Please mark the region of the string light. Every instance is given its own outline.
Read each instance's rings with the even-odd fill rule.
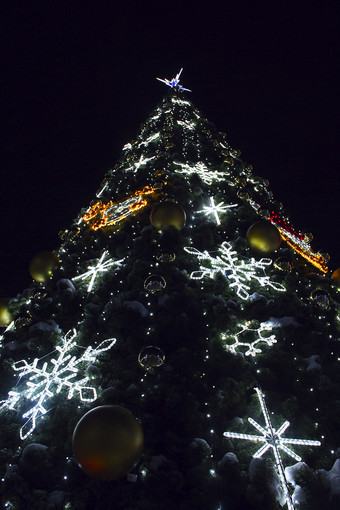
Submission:
[[[254,281],[262,287],[270,287],[277,291],[285,291],[284,286],[280,283],[271,281],[268,276],[260,276],[256,274],[259,270],[263,271],[272,264],[272,260],[267,258],[263,258],[257,261],[256,259],[240,260],[236,257],[237,252],[233,250],[230,242],[225,241],[219,248],[220,256],[212,257],[207,251],[201,252],[195,248],[191,247],[185,247],[184,250],[189,253],[197,256],[199,261],[205,261],[200,267],[200,271],[193,271],[189,277],[193,279],[201,279],[204,277],[214,278],[217,273],[220,273],[228,278],[229,282],[229,286],[236,290],[237,295],[244,300],[249,300],[250,296],[248,292],[251,288],[248,282]]]
[[[228,438],[233,438],[265,443],[253,455],[254,458],[260,458],[271,447],[274,453],[275,461],[282,487],[286,496],[289,510],[294,510],[294,505],[289,490],[287,481],[285,475],[284,468],[280,452],[282,450],[298,462],[303,459],[285,445],[290,444],[318,446],[322,444],[318,441],[304,440],[287,438],[283,438],[282,435],[291,424],[286,420],[277,431],[274,427],[271,422],[268,410],[265,402],[264,395],[259,388],[255,388],[266,424],[264,428],[249,416],[248,420],[262,435],[258,435],[242,434],[230,432],[224,432],[224,436]]]
[[[88,376],[82,377],[78,380],[74,379],[79,375],[79,365],[85,363],[87,365],[94,362],[99,354],[112,348],[117,339],[111,338],[103,341],[96,348],[88,347],[82,355],[78,358],[68,353],[76,347],[76,343],[74,340],[78,333],[73,329],[66,333],[62,339],[62,345],[55,347],[59,354],[56,358],[52,358],[49,362],[44,362],[40,368],[39,364],[41,359],[37,358],[30,364],[25,360],[18,361],[13,364],[13,369],[20,373],[20,377],[29,375],[26,387],[22,392],[12,391],[8,392],[8,399],[1,402],[1,409],[5,407],[7,408],[14,409],[19,400],[24,397],[32,402],[37,403],[21,416],[28,419],[20,429],[20,436],[22,440],[26,438],[32,433],[36,426],[37,420],[47,412],[46,406],[46,402],[61,391],[64,387],[68,389],[67,399],[71,399],[77,392],[81,401],[86,402],[93,402],[97,397],[97,393],[95,388],[87,386]]]
[[[219,182],[225,181],[226,177],[224,172],[208,169],[205,164],[201,162],[194,164],[190,164],[184,163],[177,161],[173,163],[181,168],[176,170],[175,171],[181,174],[187,175],[198,174],[202,181],[209,185],[211,185],[214,181]]]

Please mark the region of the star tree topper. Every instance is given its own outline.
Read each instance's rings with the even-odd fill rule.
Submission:
[[[303,459],[298,455],[285,445],[290,444],[317,446],[322,445],[319,441],[285,438],[281,436],[291,424],[286,420],[277,430],[273,427],[265,401],[263,392],[259,388],[255,388],[266,424],[264,428],[249,416],[248,420],[262,435],[243,434],[230,432],[224,432],[224,436],[228,438],[233,438],[265,443],[253,455],[254,458],[260,458],[268,450],[272,448],[275,458],[275,462],[281,483],[287,499],[287,505],[290,510],[294,510],[294,505],[289,490],[280,453],[280,449],[299,462]]]
[[[171,80],[165,79],[155,78],[158,80],[162,82],[171,88],[173,88],[181,90],[190,91],[191,93],[191,90],[183,87],[180,83],[180,76],[183,70],[183,68],[181,68],[179,72],[176,76],[176,77]]]

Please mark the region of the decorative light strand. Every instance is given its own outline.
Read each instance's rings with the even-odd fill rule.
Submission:
[[[201,180],[210,186],[214,182],[220,182],[225,181],[226,177],[225,173],[220,171],[210,170],[201,162],[194,164],[190,164],[184,163],[177,161],[173,163],[181,168],[176,170],[175,171],[181,174],[187,175],[191,175],[197,173]]]
[[[275,462],[278,472],[281,484],[287,499],[287,505],[290,510],[294,510],[294,506],[285,475],[284,468],[280,452],[282,450],[298,462],[303,459],[285,445],[288,444],[293,444],[315,446],[319,446],[322,444],[318,441],[285,438],[281,437],[291,423],[285,421],[277,431],[274,427],[271,422],[268,410],[265,402],[264,395],[259,388],[255,388],[260,403],[266,426],[264,428],[249,416],[248,420],[262,435],[258,435],[242,434],[230,432],[223,432],[225,437],[265,443],[253,455],[254,458],[260,458],[268,450],[272,448],[275,458]]]
[[[111,349],[117,340],[112,338],[103,341],[96,348],[88,347],[82,355],[78,358],[68,353],[76,347],[75,337],[78,335],[74,328],[64,335],[61,346],[56,346],[56,349],[59,353],[57,357],[50,360],[50,362],[44,362],[41,368],[38,365],[41,359],[36,358],[30,365],[25,359],[14,363],[13,368],[15,371],[20,372],[20,378],[29,374],[29,378],[26,384],[27,388],[20,392],[14,391],[9,391],[7,400],[1,402],[1,409],[5,407],[10,409],[14,409],[19,400],[23,397],[37,403],[21,416],[28,419],[20,429],[20,436],[22,440],[29,436],[35,428],[38,419],[48,411],[45,403],[64,388],[68,389],[67,399],[71,399],[75,393],[79,393],[80,400],[84,402],[93,402],[97,397],[97,393],[95,388],[86,386],[89,377],[83,377],[77,380],[75,380],[79,372],[79,365],[83,363],[93,363],[98,355],[105,351]],[[52,364],[52,369],[48,369]]]
[[[206,263],[201,265],[199,271],[193,271],[190,276],[191,279],[201,279],[204,277],[214,278],[217,273],[220,273],[228,278],[230,287],[234,288],[237,294],[241,299],[246,300],[250,299],[249,291],[251,287],[247,284],[253,280],[262,287],[270,287],[277,291],[285,291],[284,286],[280,283],[271,281],[269,276],[260,276],[257,274],[258,270],[265,271],[266,268],[272,264],[272,260],[267,258],[263,258],[258,261],[252,258],[246,261],[240,260],[236,257],[237,252],[232,249],[231,243],[225,241],[219,248],[220,256],[212,257],[207,251],[201,252],[195,248],[191,247],[185,247],[184,250],[189,253],[197,256],[199,261],[206,261]]]

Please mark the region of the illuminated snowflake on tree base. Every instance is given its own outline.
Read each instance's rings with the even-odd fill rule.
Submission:
[[[270,281],[270,277],[258,275],[259,270],[264,272],[266,268],[272,264],[272,260],[267,258],[263,258],[258,261],[254,259],[240,260],[236,257],[237,252],[232,249],[231,243],[224,241],[219,249],[220,255],[216,257],[212,257],[207,251],[201,252],[195,248],[191,247],[185,247],[184,250],[188,253],[196,255],[199,260],[203,262],[200,270],[191,273],[190,278],[195,279],[201,279],[204,277],[214,278],[216,274],[220,273],[228,278],[229,282],[229,286],[235,289],[237,294],[241,299],[246,300],[250,299],[249,291],[251,287],[247,284],[253,281],[262,287],[270,287],[277,291],[285,291],[284,286],[277,282]]]
[[[289,490],[287,481],[285,475],[284,468],[280,452],[282,450],[297,461],[301,461],[302,458],[285,445],[290,444],[317,446],[322,445],[319,441],[285,438],[281,437],[290,424],[287,420],[276,431],[271,422],[268,410],[265,402],[264,395],[259,388],[255,388],[266,424],[264,428],[249,416],[248,420],[262,435],[243,434],[230,432],[224,432],[224,436],[228,438],[233,438],[265,443],[253,455],[254,458],[260,458],[265,452],[271,448],[274,453],[276,467],[279,475],[280,481],[287,499],[287,505],[290,510],[294,510],[294,505]]]
[[[275,335],[266,336],[268,337],[263,336],[264,333],[272,330],[271,326],[266,323],[261,323],[259,328],[255,328],[249,327],[251,323],[246,323],[239,332],[234,335],[229,335],[226,333],[221,333],[222,340],[226,341],[229,338],[234,338],[234,344],[227,344],[226,347],[228,350],[234,354],[241,351],[241,348],[246,348],[247,350],[244,354],[247,356],[253,356],[253,357],[262,352],[262,351],[258,346],[259,343],[264,343],[270,346],[277,342]],[[253,332],[257,334],[257,338],[250,342],[245,341],[248,332]]]
[[[41,359],[36,358],[30,365],[25,359],[14,363],[13,367],[15,371],[19,372],[19,378],[29,375],[26,387],[21,392],[15,391],[10,391],[8,399],[1,402],[1,409],[5,408],[14,409],[19,401],[23,398],[30,400],[36,404],[23,414],[23,418],[29,418],[20,429],[20,436],[22,440],[30,435],[35,428],[37,420],[47,412],[46,403],[56,394],[60,393],[64,388],[68,390],[67,399],[71,399],[77,392],[81,401],[86,402],[91,402],[97,399],[97,393],[95,388],[86,385],[88,381],[88,377],[84,377],[76,379],[79,375],[80,364],[87,365],[94,362],[99,354],[112,348],[117,340],[112,338],[105,340],[99,344],[96,348],[88,347],[80,357],[72,356],[68,353],[76,347],[76,343],[74,340],[77,334],[75,330],[71,330],[62,338],[62,345],[55,347],[59,354],[56,358],[52,358],[49,362],[44,362],[40,368]]]

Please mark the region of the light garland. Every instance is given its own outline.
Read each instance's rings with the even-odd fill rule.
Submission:
[[[119,260],[115,260],[111,259],[104,261],[105,258],[109,253],[105,250],[95,266],[88,266],[88,271],[82,274],[72,278],[73,281],[78,279],[85,280],[91,277],[88,285],[87,292],[91,292],[95,281],[99,273],[106,272],[109,268],[113,266],[120,267],[124,259]]]
[[[283,240],[296,252],[304,258],[322,272],[327,273],[328,269],[324,255],[317,253],[313,252],[310,246],[306,241],[293,237],[293,235],[288,232],[284,231],[278,227],[278,229]]]
[[[258,347],[257,347],[259,343],[264,343],[270,346],[277,342],[275,335],[271,335],[268,337],[264,337],[263,334],[264,333],[272,330],[271,326],[267,323],[261,323],[259,328],[252,328],[248,325],[252,323],[246,323],[239,332],[234,335],[229,335],[226,333],[221,333],[222,340],[225,341],[231,337],[234,339],[234,343],[225,345],[226,349],[235,354],[243,347],[247,348],[245,355],[254,357],[263,351]],[[243,334],[248,332],[253,332],[257,334],[257,339],[251,342],[248,342],[240,340]]]
[[[282,435],[291,424],[286,420],[277,431],[274,427],[271,422],[268,410],[265,402],[264,395],[259,388],[255,388],[257,395],[259,399],[266,426],[264,428],[249,416],[248,420],[262,435],[254,435],[229,432],[223,432],[225,437],[265,443],[253,456],[255,458],[260,458],[265,452],[271,448],[274,452],[276,468],[277,468],[281,484],[287,499],[287,505],[290,510],[294,510],[294,506],[285,475],[283,462],[279,451],[282,450],[297,461],[302,461],[301,457],[284,445],[289,444],[316,446],[322,445],[319,441],[305,440],[287,438],[283,438]]]
[[[117,340],[112,338],[103,341],[96,348],[88,347],[82,355],[78,358],[68,353],[76,347],[75,337],[78,334],[74,328],[64,335],[61,346],[56,346],[56,350],[59,354],[56,358],[52,358],[49,363],[45,361],[40,369],[38,365],[41,359],[36,358],[30,365],[25,359],[14,363],[13,368],[15,371],[20,372],[20,377],[29,375],[26,387],[22,392],[10,391],[7,400],[1,402],[1,408],[14,409],[19,400],[23,397],[37,403],[21,416],[28,419],[20,429],[20,436],[22,440],[28,437],[36,427],[37,420],[47,412],[46,402],[61,391],[64,387],[68,389],[67,399],[71,399],[75,393],[79,393],[80,400],[84,402],[91,402],[97,399],[97,393],[95,388],[86,386],[89,377],[83,377],[78,380],[75,380],[79,372],[79,365],[83,363],[93,363],[98,355],[105,351],[111,349]],[[52,366],[52,370],[47,368]]]
[[[251,287],[247,284],[253,280],[262,287],[270,287],[277,291],[285,291],[284,286],[280,283],[271,281],[269,276],[260,276],[256,273],[260,270],[263,271],[272,264],[272,260],[267,258],[263,258],[257,261],[253,258],[246,261],[240,260],[236,257],[237,252],[232,249],[231,243],[225,241],[219,248],[220,256],[212,257],[207,251],[201,252],[195,248],[191,247],[185,247],[184,250],[188,253],[196,255],[199,261],[206,261],[206,263],[202,264],[199,271],[193,271],[190,276],[191,279],[201,279],[205,277],[214,278],[217,273],[220,273],[228,278],[229,282],[229,286],[236,290],[236,294],[243,300],[247,300],[250,298],[249,291]]]
[[[215,219],[217,225],[220,225],[221,223],[219,218],[218,213],[222,214],[224,213],[231,208],[239,206],[236,204],[228,205],[224,205],[224,203],[222,202],[218,203],[220,204],[215,204],[214,199],[214,197],[210,197],[210,206],[203,206],[203,210],[197,211],[199,213],[203,213],[207,215],[213,215]]]
[[[157,190],[156,188],[150,186],[146,186],[141,190],[135,191],[133,195],[121,201],[115,203],[111,201],[105,204],[99,201],[92,205],[88,211],[83,216],[83,221],[87,223],[91,222],[91,229],[96,230],[117,224],[130,215],[146,207],[149,203],[148,199],[144,198],[148,195],[155,194]]]

